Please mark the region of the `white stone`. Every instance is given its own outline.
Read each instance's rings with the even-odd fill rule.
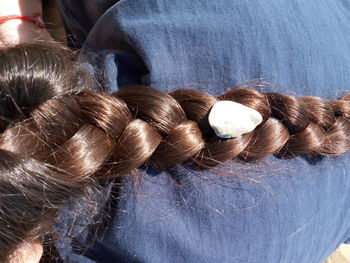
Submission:
[[[221,138],[232,138],[239,137],[244,134],[253,131],[262,121],[262,115],[257,111],[242,104],[231,101],[223,100],[224,101],[219,101],[214,104],[209,114],[208,118],[210,126],[213,128],[217,136]]]

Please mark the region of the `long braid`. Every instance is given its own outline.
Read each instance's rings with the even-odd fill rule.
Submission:
[[[236,157],[246,160],[254,160],[273,154],[279,154],[287,156],[310,153],[325,155],[340,155],[350,149],[350,123],[346,116],[346,100],[342,98],[332,101],[328,101],[315,97],[296,97],[278,93],[260,93],[254,90],[234,88],[216,98],[204,92],[191,90],[178,90],[169,94],[144,86],[132,86],[112,94],[84,90],[48,100],[31,112],[31,118],[6,130],[3,135],[0,144],[1,148],[30,156],[65,170],[79,178],[95,175],[100,176],[107,172],[112,176],[122,175],[138,167],[144,163],[148,163],[158,168],[163,168],[189,160],[207,166],[213,166]],[[257,110],[263,115],[263,122],[253,131],[238,138],[228,139],[218,138],[210,127],[207,118],[210,109],[215,102],[222,99],[235,101]],[[24,142],[35,142],[35,147]]]

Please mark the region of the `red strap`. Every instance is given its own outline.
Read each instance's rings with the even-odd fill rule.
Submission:
[[[26,21],[35,23],[39,28],[45,28],[45,24],[42,19],[42,15],[40,13],[36,13],[32,16],[28,16],[14,15],[0,16],[0,24],[5,22],[9,20],[20,19],[20,20],[24,20]]]

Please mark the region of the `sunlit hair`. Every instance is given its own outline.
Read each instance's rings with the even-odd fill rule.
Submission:
[[[21,242],[41,238],[50,232],[58,211],[70,196],[87,194],[93,187],[94,181],[100,182],[136,171],[139,166],[147,164],[161,170],[184,161],[195,168],[206,169],[236,158],[242,161],[250,161],[274,154],[287,158],[307,153],[331,156],[343,154],[350,149],[350,96],[346,95],[340,99],[328,100],[316,97],[297,97],[274,92],[261,92],[248,88],[235,87],[216,97],[202,91],[179,89],[168,94],[152,88],[138,85],[128,87],[112,94],[91,90],[88,80],[78,71],[70,53],[66,49],[49,45],[26,45],[0,51],[0,148],[0,262],[4,261]],[[238,138],[224,139],[218,138],[208,124],[208,113],[217,100],[230,100],[243,104],[260,112],[264,121],[253,131]]]

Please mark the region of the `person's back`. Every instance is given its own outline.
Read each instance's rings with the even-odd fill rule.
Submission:
[[[140,0],[108,1],[64,1],[59,2],[68,31],[78,37],[75,45],[82,45],[81,60],[84,68],[89,68],[88,63],[104,72],[102,76],[96,73],[104,88],[110,92],[122,89],[128,84],[143,84],[167,92],[180,88],[196,89],[219,95],[235,85],[255,79],[260,78],[279,86],[267,86],[267,90],[281,92],[291,95],[335,98],[340,96],[339,91],[345,90],[350,82],[349,17],[350,6],[344,1],[258,1],[234,2],[230,0],[212,1],[195,0],[191,1],[144,1]],[[182,165],[174,166],[165,173],[146,166],[139,171],[141,175],[136,183],[127,177],[122,180],[123,187],[115,189],[114,197],[107,205],[111,223],[103,234],[103,239],[94,241],[93,228],[87,236],[73,240],[74,254],[69,247],[61,248],[61,256],[74,262],[89,262],[87,258],[100,262],[314,262],[321,262],[335,249],[350,237],[349,220],[349,154],[336,158],[305,155],[290,159],[272,157],[250,164],[233,161],[218,167],[225,171],[194,171]],[[244,87],[260,88],[261,81],[247,83]],[[229,176],[223,172],[233,172]]]

